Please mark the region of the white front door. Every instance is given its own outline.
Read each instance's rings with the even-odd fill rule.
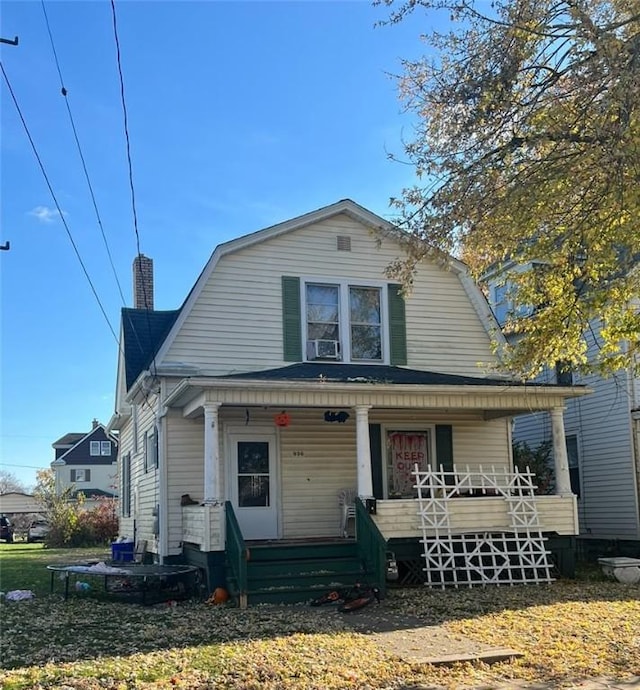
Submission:
[[[229,495],[245,540],[278,538],[278,482],[277,471],[276,438],[272,431],[248,433],[234,433],[229,435],[230,447]]]

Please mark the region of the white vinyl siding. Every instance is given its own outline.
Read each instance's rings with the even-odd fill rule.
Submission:
[[[165,357],[166,361],[198,365],[203,375],[215,375],[283,366],[282,317],[282,275],[330,276],[336,279],[374,285],[385,280],[385,269],[399,254],[399,246],[385,239],[378,250],[376,239],[369,230],[345,215],[236,251],[220,260]],[[482,376],[484,372],[478,364],[495,362],[487,334],[457,275],[434,264],[425,264],[419,271],[412,294],[406,300],[408,366],[447,373]],[[352,252],[337,252],[336,235],[349,235],[352,239]]]
[[[145,474],[144,465],[144,453],[134,451],[133,440],[133,421],[130,417],[120,430],[119,443],[120,458],[129,452],[131,459],[131,512],[129,517],[121,516],[119,526],[120,536],[135,537],[137,541],[147,540],[147,547],[150,552],[157,553],[157,543],[154,531],[155,515],[155,508],[160,502],[158,468],[153,468]],[[145,401],[138,409],[137,424],[140,435],[144,435],[153,430],[155,423],[155,413],[157,402],[156,396],[149,395]],[[119,482],[122,483],[122,463],[120,463],[119,472]]]
[[[640,535],[637,479],[634,473],[634,453],[631,422],[630,399],[632,382],[624,371],[607,379],[592,375],[576,379],[574,383],[586,385],[595,392],[591,395],[567,401],[564,415],[565,435],[577,435],[580,465],[581,496],[577,502],[581,536],[595,538],[639,539]],[[551,439],[551,423],[548,413],[538,413],[515,418],[513,441],[526,441],[533,449],[542,441]]]
[[[341,489],[356,487],[356,452],[355,413],[349,409],[350,416],[345,423],[324,421],[325,408],[287,410],[291,417],[290,426],[275,430],[278,436],[282,538],[339,536],[340,518],[338,494]],[[180,553],[183,525],[180,497],[187,492],[193,500],[202,500],[204,476],[204,425],[201,417],[194,420],[184,419],[181,414],[172,411],[165,417],[168,452],[171,459],[168,469],[169,501],[167,508],[169,524],[169,554]],[[398,411],[388,416],[376,410],[370,422],[402,427],[423,425],[427,427],[444,420],[453,425],[454,460],[461,465],[510,468],[507,446],[507,423],[504,419],[486,422],[470,417],[453,420],[448,416]],[[221,486],[224,486],[223,470],[226,465],[226,430],[230,427],[251,431],[252,427],[274,427],[274,417],[278,410],[222,408],[220,416],[221,430]]]
[[[180,553],[183,534],[181,496],[188,493],[193,500],[202,501],[204,497],[203,491],[204,481],[204,429],[203,418],[192,420],[184,418],[180,411],[171,411],[164,417],[166,450],[169,460],[167,468],[168,504],[166,508],[168,523],[169,554],[174,555]]]
[[[459,534],[492,531],[512,531],[512,520],[508,513],[508,504],[503,498],[483,497],[453,499],[450,503],[450,525],[453,533]],[[417,538],[421,536],[420,519],[412,501],[398,500],[378,501],[377,513],[373,518],[385,538]],[[536,501],[542,532],[556,532],[560,535],[575,535],[575,497],[537,496]]]

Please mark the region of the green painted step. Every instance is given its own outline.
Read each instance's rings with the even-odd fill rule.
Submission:
[[[332,542],[294,545],[290,544],[280,545],[276,543],[265,545],[248,545],[249,557],[250,562],[266,560],[291,559],[316,559],[353,557],[357,556],[357,544],[353,540],[343,542]]]
[[[338,558],[324,559],[294,559],[267,561],[249,561],[248,566],[249,577],[280,577],[288,575],[314,574],[323,575],[329,573],[337,574],[362,570],[362,562],[356,558]]]
[[[358,556],[356,541],[351,540],[293,544],[289,543],[248,544],[249,558],[247,562],[247,601],[249,606],[261,603],[296,603],[307,602],[332,589],[352,587],[356,582],[368,582],[371,574],[365,571],[364,565]],[[228,589],[236,599],[239,593],[237,583],[229,576]]]
[[[262,589],[248,592],[248,606],[265,603],[274,604],[307,603],[334,588],[318,587],[293,587],[286,589]],[[347,588],[352,586],[353,582],[343,583],[342,587]],[[327,605],[327,608],[336,608],[331,605]]]

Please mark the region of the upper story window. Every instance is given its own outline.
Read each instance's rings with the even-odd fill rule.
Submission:
[[[383,361],[384,357],[382,310],[383,302],[382,289],[377,287],[354,285],[343,283],[336,284],[309,282],[305,284],[306,338],[307,360],[339,360],[356,362]]]
[[[283,360],[292,362],[311,361],[407,365],[407,348],[405,304],[400,285],[383,283],[368,283],[345,279],[319,279],[282,276]]]
[[[112,451],[111,446],[111,441],[90,441],[90,456],[110,456]]]

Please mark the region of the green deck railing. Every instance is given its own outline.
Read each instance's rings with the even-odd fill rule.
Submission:
[[[225,501],[226,538],[225,547],[227,562],[232,576],[236,583],[238,600],[240,608],[246,608],[247,604],[248,577],[247,570],[247,563],[249,556],[249,552],[247,548],[231,502]]]
[[[372,574],[372,580],[370,584],[378,586],[383,595],[386,591],[386,551],[387,543],[365,506],[361,499],[356,498],[355,502],[356,514],[356,532],[358,555],[368,571]]]

